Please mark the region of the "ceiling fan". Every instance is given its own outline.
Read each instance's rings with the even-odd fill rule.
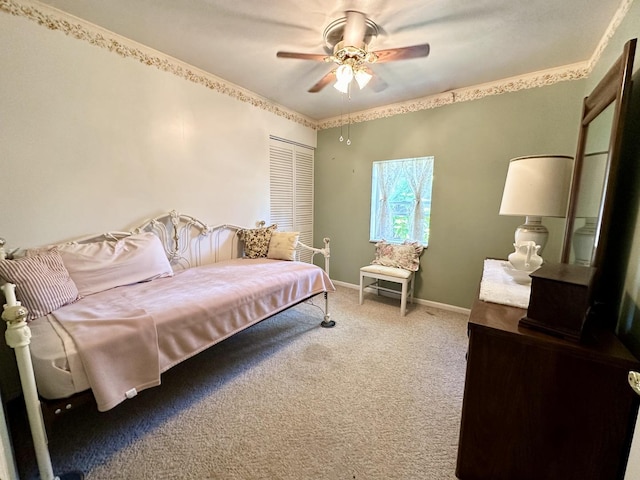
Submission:
[[[349,85],[354,78],[361,89],[367,85],[373,74],[368,65],[370,64],[424,57],[428,56],[430,49],[429,43],[405,47],[374,51],[369,50],[369,42],[379,34],[379,27],[362,12],[354,11],[345,11],[346,16],[334,21],[328,25],[323,34],[326,48],[331,54],[314,54],[277,51],[277,58],[292,58],[335,63],[337,67],[328,73],[307,91],[314,93],[320,91],[336,78],[335,88],[344,93],[348,92]]]

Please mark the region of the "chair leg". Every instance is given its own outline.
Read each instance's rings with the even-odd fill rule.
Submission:
[[[408,280],[406,280],[402,282],[401,304],[401,316],[405,316],[406,312],[407,295],[408,285]]]
[[[410,278],[410,285],[409,293],[410,303],[413,304],[414,288],[414,283],[415,277],[413,274]]]
[[[359,299],[359,304],[362,305],[363,303],[363,298],[364,280],[364,275],[362,274],[360,274],[360,280]]]

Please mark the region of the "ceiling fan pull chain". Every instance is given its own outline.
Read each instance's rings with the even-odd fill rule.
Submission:
[[[349,84],[348,91],[347,96],[348,94],[348,97],[347,102],[348,100],[347,109],[347,142],[346,142],[348,146],[351,145],[350,134],[350,126],[351,122],[350,113],[351,89],[351,84]]]
[[[341,101],[340,120],[340,134],[339,141],[342,142],[344,141],[343,132],[343,124],[344,124],[343,120],[344,100],[344,94],[342,94],[341,97]]]

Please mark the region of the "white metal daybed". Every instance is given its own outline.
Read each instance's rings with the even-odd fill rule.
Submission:
[[[0,276],[9,282],[2,287],[6,300],[3,317],[7,322],[7,342],[15,351],[40,466],[48,462],[44,429],[38,403],[42,399],[45,417],[73,409],[75,401],[94,397],[99,410],[107,410],[147,388],[159,385],[162,372],[238,332],[279,312],[321,293],[325,301],[322,327],[334,326],[328,310],[328,293],[335,290],[329,276],[329,240],[325,239],[323,248],[313,248],[298,242],[295,232],[278,232],[275,226],[248,229],[232,225],[209,226],[193,217],[172,212],[147,221],[130,232],[117,232],[88,237],[74,242],[28,250],[23,258],[0,261]],[[40,298],[33,298],[29,282],[34,276],[54,281]],[[323,256],[325,269],[299,259],[302,251],[310,261],[316,253]]]

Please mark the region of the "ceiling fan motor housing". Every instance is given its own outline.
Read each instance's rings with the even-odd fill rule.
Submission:
[[[368,52],[366,43],[363,43],[361,47],[344,45],[344,42],[338,42],[334,48],[334,52],[332,56],[327,57],[326,61],[333,61],[339,64],[343,64],[348,63],[358,65],[365,63],[374,63],[377,59],[375,52]]]
[[[339,43],[343,40],[345,28],[347,24],[347,18],[346,16],[330,23],[325,29],[323,35],[324,41],[328,51],[333,52],[338,43]],[[368,18],[364,18],[365,31],[362,42],[364,46],[368,45],[373,38],[377,37],[379,31],[379,27],[373,21]],[[354,47],[362,48],[362,46],[356,46]]]

